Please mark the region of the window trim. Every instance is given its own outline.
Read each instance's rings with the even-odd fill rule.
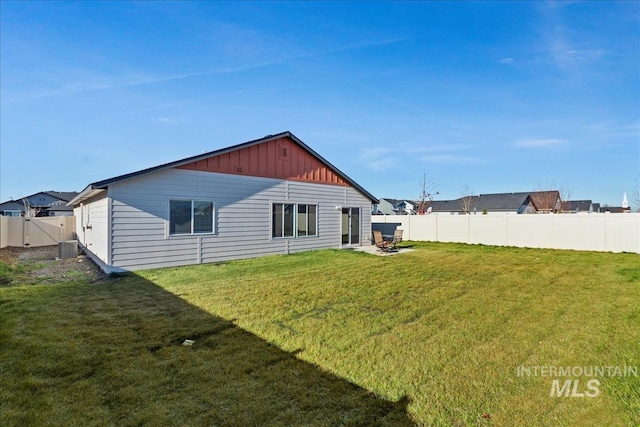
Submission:
[[[169,238],[194,237],[216,235],[216,207],[214,201],[210,199],[202,198],[171,197],[169,196],[167,203],[167,212],[168,210],[166,225],[166,236]],[[190,233],[171,233],[171,202],[191,202],[190,211]],[[194,208],[196,202],[210,203],[212,211],[211,226],[211,231],[203,232],[195,232]]]
[[[317,238],[319,235],[319,203],[303,202],[281,201],[270,201],[270,239],[292,239]],[[280,235],[274,235],[275,230],[274,225],[275,205],[293,205],[293,235],[289,236],[284,236],[284,209],[282,209],[282,229]],[[300,205],[305,205],[307,208],[305,213],[307,233],[306,235],[298,235],[298,210]],[[315,234],[308,234],[309,222],[309,206],[315,206]]]

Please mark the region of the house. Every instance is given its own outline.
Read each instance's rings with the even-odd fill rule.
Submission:
[[[375,210],[375,214],[396,215],[400,215],[415,214],[416,209],[420,202],[415,202],[403,199],[380,198]]]
[[[141,269],[215,262],[274,254],[286,254],[313,249],[350,247],[370,244],[371,226],[371,205],[378,202],[375,197],[289,132],[285,132],[90,184],[68,204],[74,208],[78,241],[85,251],[106,272],[131,271]]]
[[[380,198],[378,203],[373,206],[372,214],[377,215],[393,215],[398,213],[394,209],[394,205],[387,199]]]
[[[30,211],[30,215],[39,217],[48,216],[73,216],[73,210],[65,205],[79,194],[75,192],[46,191],[37,193],[15,200],[10,200],[0,204],[0,215],[9,216],[24,216],[27,209]]]
[[[590,200],[573,200],[569,201],[562,201],[562,213],[578,213],[582,214],[587,213],[599,213],[599,204],[595,204]]]
[[[559,209],[561,200],[558,191],[540,191],[536,192],[521,192],[486,194],[481,194],[473,196],[466,196],[451,200],[438,201],[434,200],[429,206],[429,213],[472,214],[479,214],[483,213],[490,214],[504,213],[527,214],[536,213],[555,212]]]

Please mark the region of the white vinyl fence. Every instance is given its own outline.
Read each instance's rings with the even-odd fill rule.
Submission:
[[[28,218],[20,217],[10,217],[0,216],[0,248],[9,247],[35,247],[57,245],[57,242],[75,239],[75,217],[71,216],[47,217]]]
[[[630,213],[618,214],[605,213],[601,214],[543,214],[469,215],[432,214],[428,215],[372,215],[372,230],[380,230],[386,235],[391,235],[396,227],[403,228],[403,240],[450,242],[520,247],[640,253],[640,213]]]

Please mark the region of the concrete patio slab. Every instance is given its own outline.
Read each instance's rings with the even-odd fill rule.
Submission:
[[[375,245],[370,245],[366,246],[362,246],[350,248],[355,251],[364,252],[375,255],[382,256],[389,256],[407,253],[414,251],[416,249],[406,248],[398,248],[395,250],[387,252],[384,252],[376,247]]]

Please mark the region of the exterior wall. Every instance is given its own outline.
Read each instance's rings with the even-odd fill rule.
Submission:
[[[93,254],[92,258],[99,264],[103,263],[109,265],[109,247],[108,236],[109,232],[108,219],[108,209],[109,201],[106,192],[99,196],[87,201],[81,205],[74,208],[74,215],[76,219],[76,231],[77,237],[81,246]]]
[[[350,187],[179,169],[170,169],[114,184],[109,187],[110,214],[111,218],[110,250],[108,254],[99,254],[93,249],[102,250],[105,246],[87,238],[90,234],[85,230],[85,247],[100,257],[113,271],[152,268],[214,262],[273,254],[284,254],[313,249],[341,247],[341,211],[338,207],[361,207],[361,234],[364,244],[369,244],[371,221],[371,201]],[[168,236],[169,199],[197,199],[214,201],[214,234]],[[318,204],[318,235],[298,238],[271,238],[271,205],[280,202]],[[89,205],[100,203],[100,213],[108,205],[102,199]],[[107,231],[102,229],[98,238],[107,240]],[[95,216],[92,216],[94,234],[97,230]],[[100,218],[106,219],[107,215],[102,214]]]
[[[594,214],[587,215],[556,214],[536,215],[520,215],[516,214],[496,216],[486,215],[462,215],[436,214],[420,216],[390,215],[372,217],[372,229],[384,229],[383,233],[389,234],[390,229],[397,226],[403,229],[405,240],[453,242],[538,248],[587,250],[594,251],[629,252],[640,253],[640,213],[618,214]]]

